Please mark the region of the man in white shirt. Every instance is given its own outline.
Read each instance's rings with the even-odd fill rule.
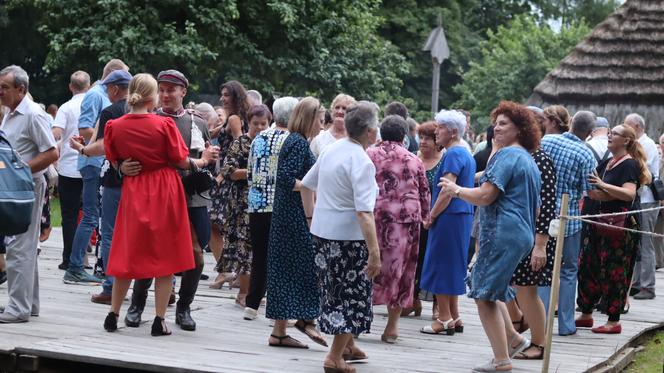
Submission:
[[[585,142],[589,148],[590,148],[598,164],[612,156],[608,150],[608,138],[609,124],[607,119],[603,117],[597,117],[595,129],[591,134],[591,138]]]
[[[11,110],[4,117],[0,127],[21,158],[31,169],[34,183],[35,201],[32,209],[30,226],[26,232],[15,236],[7,244],[6,253],[8,288],[8,303],[0,314],[0,323],[14,323],[27,322],[30,316],[39,316],[38,252],[38,241],[40,230],[40,221],[46,186],[43,175],[47,167],[58,159],[58,153],[50,126],[52,118],[28,96],[29,79],[28,74],[19,66],[12,65],[0,70],[0,104],[7,106]]]
[[[655,271],[656,261],[653,237],[648,235],[642,235],[641,240],[641,256],[640,260],[636,262],[634,273],[634,281],[632,285],[633,293],[635,299],[653,299],[655,296]],[[647,166],[653,178],[659,177],[659,166],[660,156],[655,142],[645,134],[646,125],[643,117],[638,114],[632,113],[625,118],[624,124],[634,129],[639,142],[643,147],[646,153],[647,159]],[[659,206],[659,202],[655,200],[649,185],[644,185],[639,190],[639,195],[641,202],[641,208],[646,209]],[[658,215],[658,211],[641,212],[641,231],[653,232]]]
[[[68,268],[72,245],[77,226],[77,218],[81,203],[83,182],[80,173],[77,168],[78,157],[79,153],[70,147],[68,139],[79,135],[78,125],[81,103],[90,86],[90,75],[83,71],[75,71],[70,78],[69,89],[74,96],[61,106],[56,115],[52,130],[60,152],[57,169],[58,173],[58,191],[60,198],[60,205],[62,220],[62,227],[63,245],[62,262],[58,265],[59,269],[64,270]]]

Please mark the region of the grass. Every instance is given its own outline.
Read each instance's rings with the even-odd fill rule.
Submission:
[[[635,360],[622,372],[627,373],[659,373],[664,372],[664,331],[660,331],[650,339],[645,346],[645,350],[637,353]]]
[[[61,212],[60,207],[60,203],[59,199],[52,196],[50,198],[51,227],[60,227],[62,223]]]

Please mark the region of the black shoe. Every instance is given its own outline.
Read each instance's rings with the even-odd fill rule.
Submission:
[[[68,263],[64,262],[63,262],[58,265],[58,269],[63,270],[67,270],[69,265]]]
[[[117,324],[119,316],[118,314],[111,312],[109,312],[104,322],[104,329],[109,332],[113,332],[117,330]]]
[[[131,305],[127,311],[127,313],[124,320],[126,326],[131,327],[139,327],[139,326],[141,322],[141,316],[143,311],[144,310],[134,305]]]
[[[200,280],[204,280],[205,281],[209,280],[209,276],[205,274],[201,274],[200,276]]]
[[[182,277],[181,276],[183,275],[183,272],[177,272],[173,274],[175,275],[174,276]]]
[[[179,325],[182,330],[189,331],[195,331],[196,327],[196,322],[192,318],[190,314],[190,308],[188,307],[185,309],[176,309],[176,315],[175,321],[177,325]]]
[[[6,282],[7,280],[7,272],[5,271],[0,271],[0,285]]]
[[[629,296],[633,296],[637,294],[642,290],[639,288],[632,287],[629,292]]]
[[[154,336],[162,336],[169,335],[172,333],[165,327],[165,323],[164,319],[156,315],[152,325],[151,331],[151,335]]]

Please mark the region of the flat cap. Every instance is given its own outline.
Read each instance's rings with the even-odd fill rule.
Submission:
[[[596,128],[607,128],[609,127],[609,123],[607,119],[604,117],[597,117],[596,122]]]
[[[173,69],[162,71],[157,76],[157,82],[166,82],[174,84],[183,86],[183,87],[187,88],[189,83],[185,75],[178,71]]]
[[[132,78],[131,74],[124,70],[115,70],[108,75],[102,82],[103,85],[113,85],[128,86]]]

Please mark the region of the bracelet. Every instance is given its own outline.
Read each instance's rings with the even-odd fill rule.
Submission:
[[[306,217],[307,220],[308,218],[308,220],[313,218],[309,216],[310,217]]]
[[[81,147],[80,153],[81,155],[86,156],[87,156],[85,153],[84,148],[85,150],[85,145],[82,149]]]

